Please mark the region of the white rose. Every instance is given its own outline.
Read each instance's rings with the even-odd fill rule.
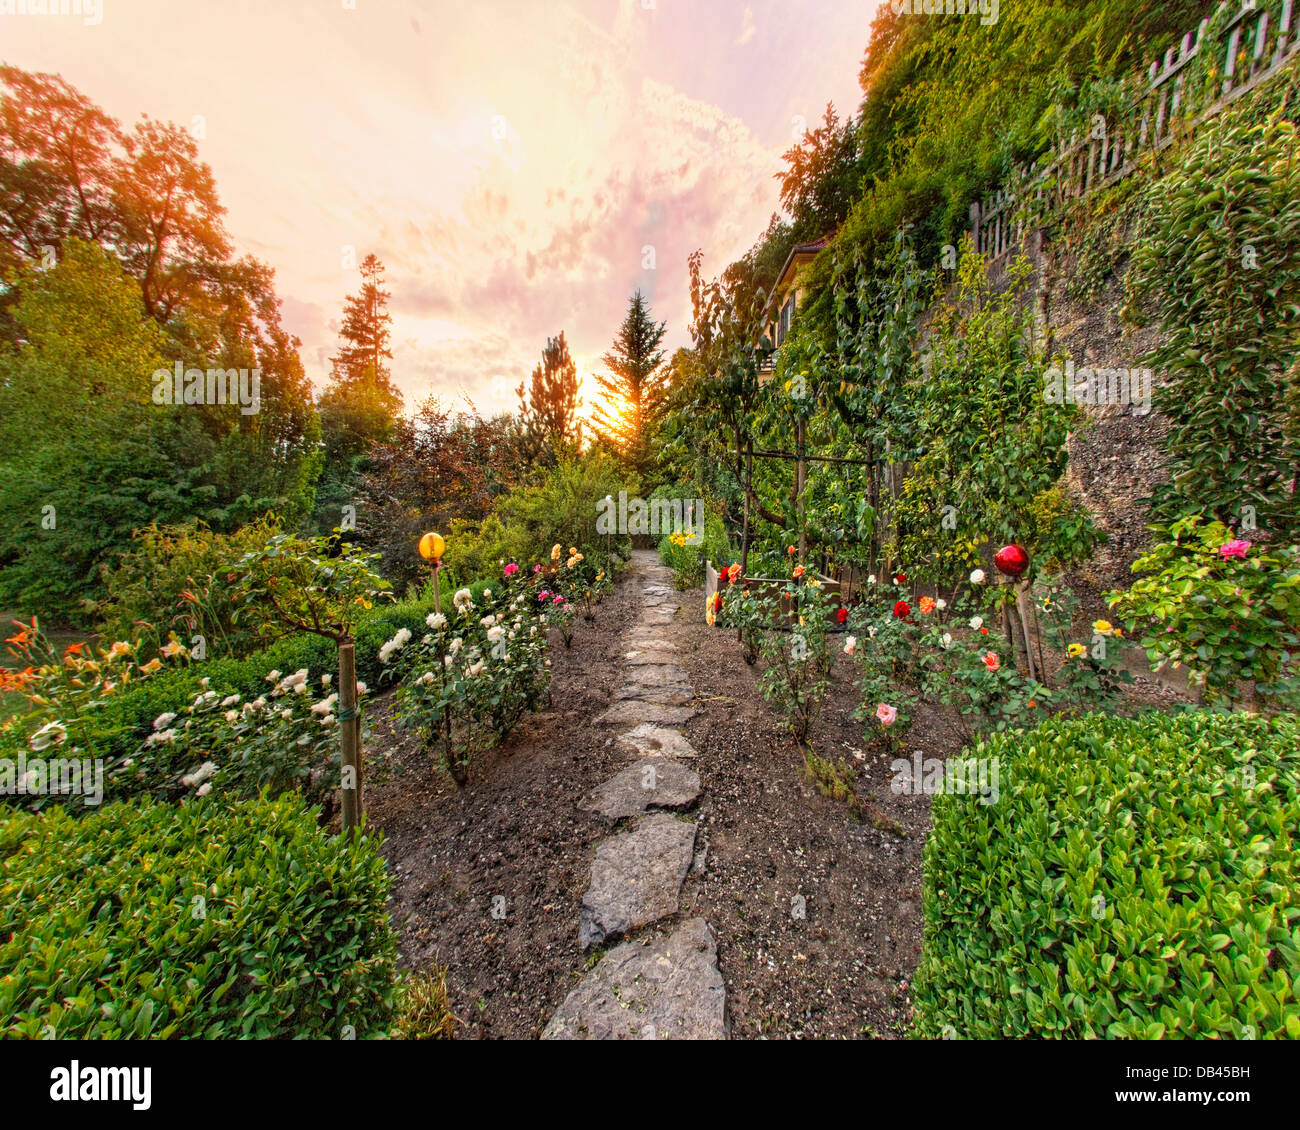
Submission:
[[[985,580],[986,575],[982,569],[976,568],[970,575],[970,582],[973,584],[982,584]]]
[[[843,649],[844,653],[848,655],[853,655],[855,651],[857,643],[857,639],[856,636],[848,636]]]
[[[161,731],[168,727],[176,718],[176,714],[171,712],[165,712],[157,717],[152,724],[155,731]]]
[[[444,614],[438,613],[431,613],[426,619],[426,625],[430,628],[436,630],[440,630],[446,627],[448,621]]]
[[[983,627],[984,621],[982,617],[977,615],[971,618],[969,622],[970,629],[977,630]]]

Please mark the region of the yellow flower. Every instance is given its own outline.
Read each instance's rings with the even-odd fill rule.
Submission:
[[[124,641],[118,641],[113,643],[108,652],[104,653],[107,659],[111,661],[130,655],[132,651],[132,645]]]
[[[1093,630],[1099,634],[1104,635],[1110,635],[1114,630],[1112,625],[1109,621],[1103,620],[1094,621]]]
[[[169,659],[186,652],[186,649],[178,642],[171,640],[160,649],[163,656]]]
[[[162,665],[159,659],[155,657],[141,667],[142,674],[151,674],[161,669]]]
[[[559,543],[556,543],[552,548],[550,556],[552,560],[558,560],[561,553],[561,547]]]
[[[1068,646],[1067,651],[1068,656],[1073,657],[1079,657],[1085,654],[1086,650],[1083,644],[1073,643]]]

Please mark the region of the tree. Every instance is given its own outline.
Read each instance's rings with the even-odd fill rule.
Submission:
[[[558,338],[548,338],[540,363],[534,368],[526,394],[523,382],[516,390],[520,401],[520,415],[530,453],[550,465],[554,464],[564,450],[576,448],[580,441],[581,425],[577,418],[579,384],[576,365],[571,358],[564,334],[562,330]]]
[[[250,257],[233,260],[211,169],[199,160],[197,143],[187,130],[145,118],[129,133],[60,77],[0,66],[0,273],[18,281],[0,291],[0,338],[17,344],[22,338],[13,314],[30,279],[23,267],[47,269],[68,256],[75,241],[97,245],[137,282],[142,316],[150,316],[165,336],[158,340],[164,366],[179,360],[184,367],[258,370],[260,410],[245,415],[224,405],[196,405],[187,414],[202,424],[198,443],[184,451],[181,466],[200,467],[222,511],[207,515],[220,530],[272,510],[290,523],[309,510],[320,468],[318,423],[311,390],[298,357],[300,342],[282,329],[272,269]]]
[[[324,468],[317,498],[317,524],[328,530],[338,524],[338,506],[351,500],[362,461],[373,445],[389,443],[398,433],[402,397],[393,384],[385,360],[391,360],[390,339],[391,316],[386,309],[390,294],[383,286],[384,265],[371,253],[361,263],[362,291],[345,299],[340,350],[332,360],[331,381],[319,400],[324,448]]]
[[[69,238],[63,260],[45,272],[33,263],[16,274],[16,286],[22,296],[14,308],[22,343],[0,351],[0,495],[5,501],[6,520],[0,527],[0,602],[67,621],[85,619],[81,603],[100,591],[99,568],[130,544],[132,530],[155,521],[166,523],[197,517],[216,524],[224,520],[216,485],[207,481],[214,444],[193,407],[151,404],[151,374],[163,366],[164,333],[144,314],[139,285],[97,246]]]
[[[780,201],[794,221],[794,227],[799,238],[814,238],[825,234],[839,225],[847,215],[858,192],[858,151],[856,129],[852,121],[841,127],[833,104],[827,103],[822,125],[815,130],[806,130],[801,141],[782,155],[788,169],[774,175],[781,183]]]
[[[630,299],[628,312],[612,347],[602,359],[612,376],[597,375],[596,382],[609,398],[606,405],[598,408],[593,419],[593,429],[600,444],[612,450],[624,464],[643,477],[652,469],[655,461],[653,443],[667,406],[669,375],[664,366],[664,352],[659,348],[664,336],[666,323],[654,324],[645,300],[639,290]]]

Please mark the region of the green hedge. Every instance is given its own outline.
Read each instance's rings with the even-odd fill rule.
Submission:
[[[1300,1038],[1300,1005],[1297,1001],[1300,883],[1296,839],[1299,822],[1300,720],[1198,712],[1180,715],[1145,714],[1134,719],[1093,716],[1047,722],[1033,730],[996,734],[978,745],[972,757],[998,758],[1000,799],[987,807],[972,795],[936,795],[925,857],[925,951],[915,981],[917,1035],[965,1038]]]
[[[36,815],[0,809],[0,1036],[35,1038],[363,1038],[386,1034],[393,1006],[395,939],[385,907],[390,881],[372,835],[352,846],[322,833],[315,812],[294,796],[226,807],[216,801],[168,805],[114,805],[77,820],[58,808]]]

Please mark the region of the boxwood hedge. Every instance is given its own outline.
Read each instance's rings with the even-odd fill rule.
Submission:
[[[372,834],[352,844],[322,833],[315,812],[295,795],[225,806],[217,799],[173,805],[113,805],[75,820],[59,807],[36,814],[0,808],[0,1038],[362,1038],[386,1034],[394,1003],[395,939],[386,909],[389,879]]]
[[[1130,719],[1096,716],[1050,721],[1032,730],[992,735],[971,755],[999,759],[1000,799],[987,807],[975,795],[936,795],[925,857],[924,950],[915,981],[916,1035],[971,1038],[1300,1038],[1300,1005],[1297,1001],[1300,883],[1296,848],[1300,825],[1300,720],[1197,712],[1182,715],[1146,714]]]

